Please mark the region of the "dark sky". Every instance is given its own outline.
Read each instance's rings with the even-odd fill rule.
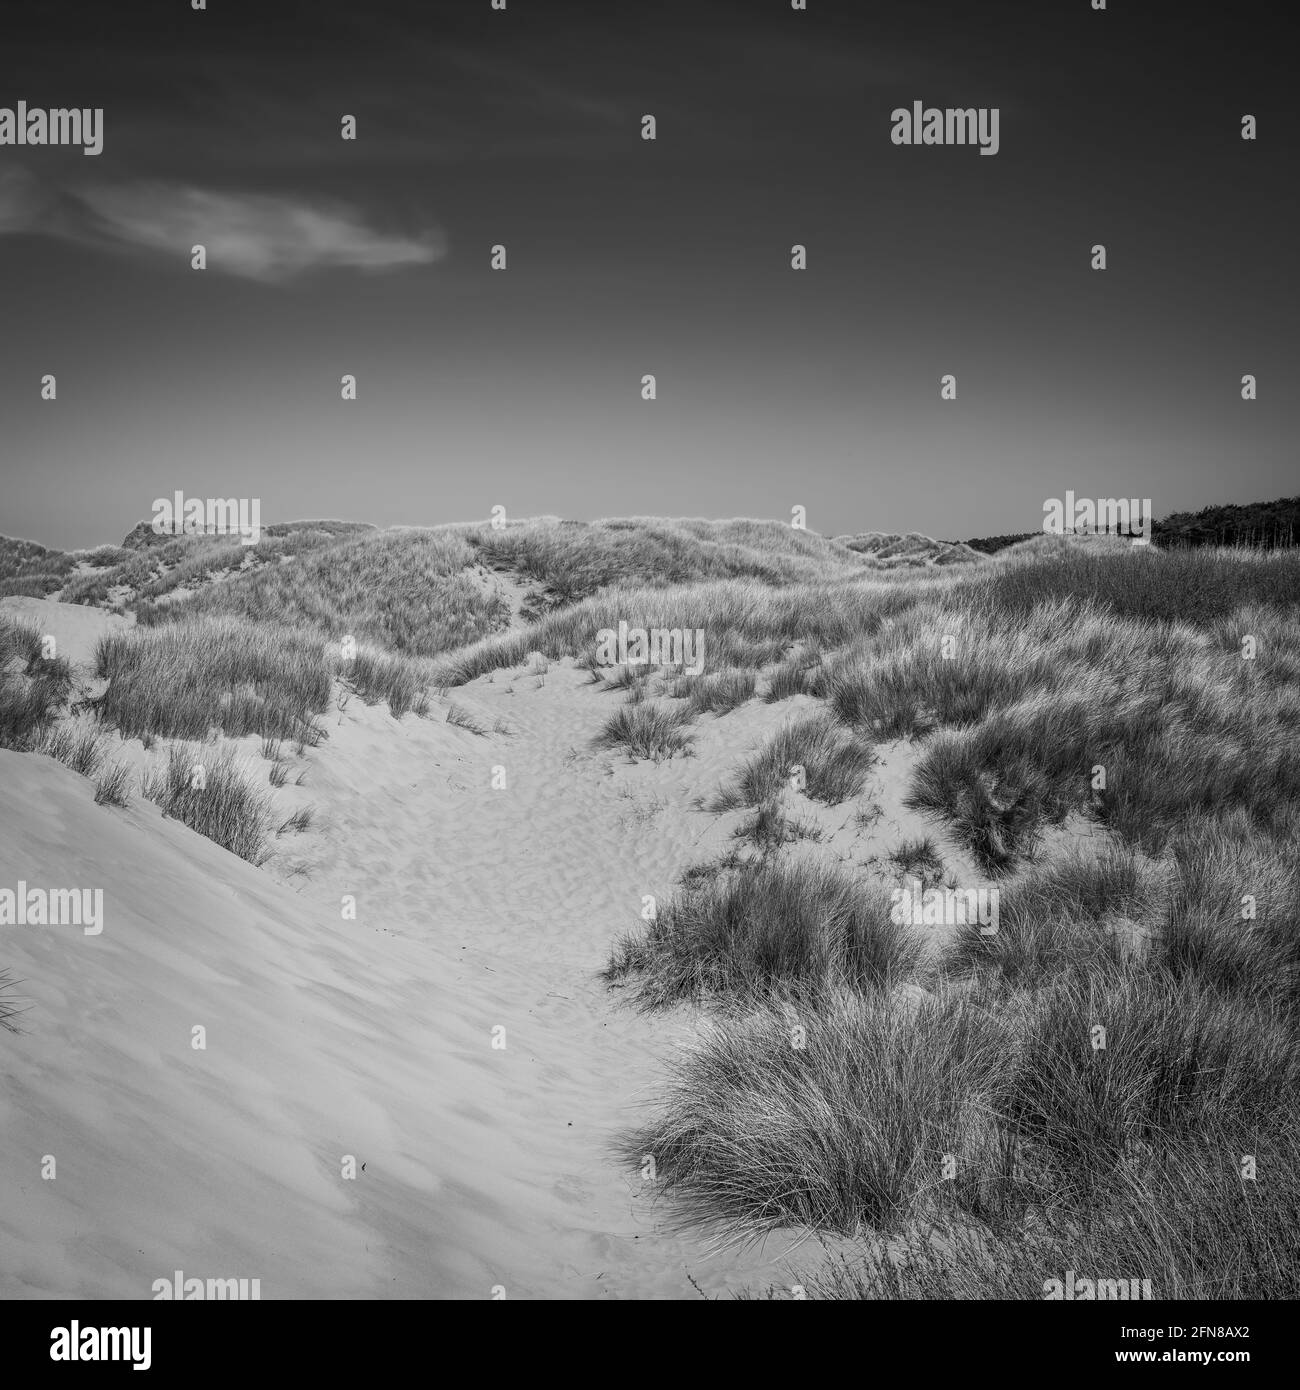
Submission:
[[[802,503],[815,531],[918,530],[949,538],[1038,529],[1047,496],[1151,496],[1155,513],[1296,492],[1298,158],[1293,47],[1279,32],[1286,6],[1060,0],[1004,4],[809,0],[806,13],[781,0],[512,0],[501,14],[485,0],[246,0],[64,3],[3,1],[0,107],[103,106],[105,152],[0,146],[0,532],[67,547],[117,540],[164,494],[260,497],[264,521],[321,516],[415,525],[507,514],[781,516]],[[913,103],[1000,108],[1000,151],[892,145],[890,111]],[[192,243],[209,245],[209,269],[189,269]],[[808,245],[808,271],[788,268],[793,242]],[[492,243],[507,245],[509,270],[488,268]],[[1240,400],[1244,372],[1258,375],[1260,400]],[[1089,269],[1093,242],[1108,246],[1109,270]],[[358,376],[358,400],[338,398],[342,373]],[[1259,140],[1241,141],[1242,114],[1258,116]],[[641,401],[642,373],[657,375],[659,399]],[[957,375],[958,400],[940,400],[942,374]],[[358,117],[357,142],[339,139],[343,114]],[[57,401],[39,399],[43,373],[57,375]],[[657,116],[657,142],[639,138],[643,113]]]

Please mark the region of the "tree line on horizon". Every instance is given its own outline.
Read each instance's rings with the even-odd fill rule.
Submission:
[[[1152,522],[1152,539],[1158,545],[1165,547],[1223,546],[1273,549],[1295,547],[1300,530],[1300,496],[1246,504],[1215,504],[1193,512],[1175,512]],[[969,539],[964,543],[982,553],[991,554],[1040,533],[1028,532]]]

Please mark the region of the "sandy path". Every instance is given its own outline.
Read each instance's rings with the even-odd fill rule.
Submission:
[[[592,735],[622,697],[599,691],[566,665],[552,668],[544,679],[506,672],[451,693],[451,700],[490,727],[502,717],[512,732],[481,737],[446,724],[403,721],[401,744],[376,710],[345,718],[315,762],[314,794],[337,808],[326,831],[330,869],[312,874],[311,892],[358,894],[360,932],[393,933],[422,944],[433,962],[449,962],[467,1026],[460,1053],[475,1072],[473,1095],[456,1104],[458,1119],[473,1128],[473,1186],[492,1193],[523,1187],[540,1231],[519,1278],[539,1296],[695,1296],[686,1273],[712,1293],[781,1275],[775,1258],[791,1242],[770,1240],[767,1252],[710,1254],[703,1240],[665,1234],[646,1188],[614,1162],[608,1149],[620,1129],[641,1119],[670,1045],[691,1035],[691,1017],[645,1020],[595,979],[617,934],[638,925],[643,893],[665,898],[681,868],[721,842],[723,829],[689,806],[691,796],[717,778],[782,715],[757,705],[718,724],[702,740],[705,756],[653,766],[590,751]],[[506,1028],[506,1051],[491,1050],[490,1031]],[[492,788],[493,768],[504,768],[506,787]]]

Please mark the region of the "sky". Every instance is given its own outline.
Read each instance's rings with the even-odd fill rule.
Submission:
[[[784,0],[512,0],[499,12],[486,0],[213,0],[199,13],[185,0],[6,0],[0,27],[0,108],[103,107],[103,151],[0,144],[0,532],[67,549],[117,541],[165,495],[260,498],[263,522],[318,517],[418,525],[506,515],[777,517],[804,506],[809,529],[826,533],[917,530],[949,540],[1039,529],[1047,497],[1151,497],[1154,514],[1300,492],[1293,412],[1299,359],[1295,259],[1300,230],[1294,75],[1277,5],[1026,0],[1019,4]],[[913,105],[999,109],[999,150],[893,144],[891,112]],[[807,270],[790,268],[793,244],[807,246]],[[1240,139],[1245,113],[1258,118],[1258,139]],[[1257,377],[1258,400],[1240,398],[1245,373]],[[191,268],[193,244],[207,246],[207,269]],[[356,376],[356,400],[341,399],[343,374]]]

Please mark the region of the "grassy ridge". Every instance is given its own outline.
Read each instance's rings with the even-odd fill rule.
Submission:
[[[583,523],[525,523],[500,528],[480,527],[468,536],[486,563],[510,568],[546,586],[556,600],[574,603],[614,583],[673,585],[712,579],[752,579],[771,586],[833,574],[852,574],[864,568],[866,563],[840,543],[776,522],[741,520],[720,522],[697,520],[671,521],[646,517]]]
[[[1095,1277],[1148,1278],[1154,1297],[1296,1297],[1300,1282],[1300,750],[1300,556],[1135,551],[1125,546],[1037,538],[949,581],[900,579],[882,596],[873,578],[850,616],[840,586],[824,585],[803,626],[815,664],[799,652],[775,668],[774,686],[826,700],[808,726],[855,743],[905,736],[921,744],[909,797],[1005,884],[997,933],[962,928],[915,956],[908,933],[876,908],[873,940],[888,970],[854,974],[836,954],[855,881],[822,891],[840,871],[778,833],[756,838],[762,858],[690,875],[664,912],[617,944],[606,974],[647,1008],[702,1001],[720,1020],[675,1065],[655,1116],[626,1139],[626,1158],[643,1169],[649,1155],[675,1218],[736,1235],[795,1225],[859,1238],[861,1256],[800,1276],[815,1297],[1040,1297],[1068,1268]],[[741,621],[754,646],[789,633],[785,591],[747,597],[724,587],[662,596],[707,626],[709,597]],[[722,806],[772,802],[791,762],[817,762],[807,748],[775,747],[742,768]],[[1093,840],[1037,859],[1046,828],[1073,812],[1095,828]]]
[[[43,597],[63,588],[75,571],[83,567],[103,569],[130,559],[130,552],[119,547],[107,546],[91,551],[63,552],[31,542],[0,536],[0,597],[13,596]]]
[[[395,531],[348,537],[303,552],[290,562],[260,567],[224,583],[206,588],[180,603],[140,608],[139,619],[149,625],[215,616],[307,627],[334,639],[350,634],[400,653],[427,657],[472,641],[501,627],[509,616],[501,601],[460,573],[474,560],[473,550],[457,530]]]

